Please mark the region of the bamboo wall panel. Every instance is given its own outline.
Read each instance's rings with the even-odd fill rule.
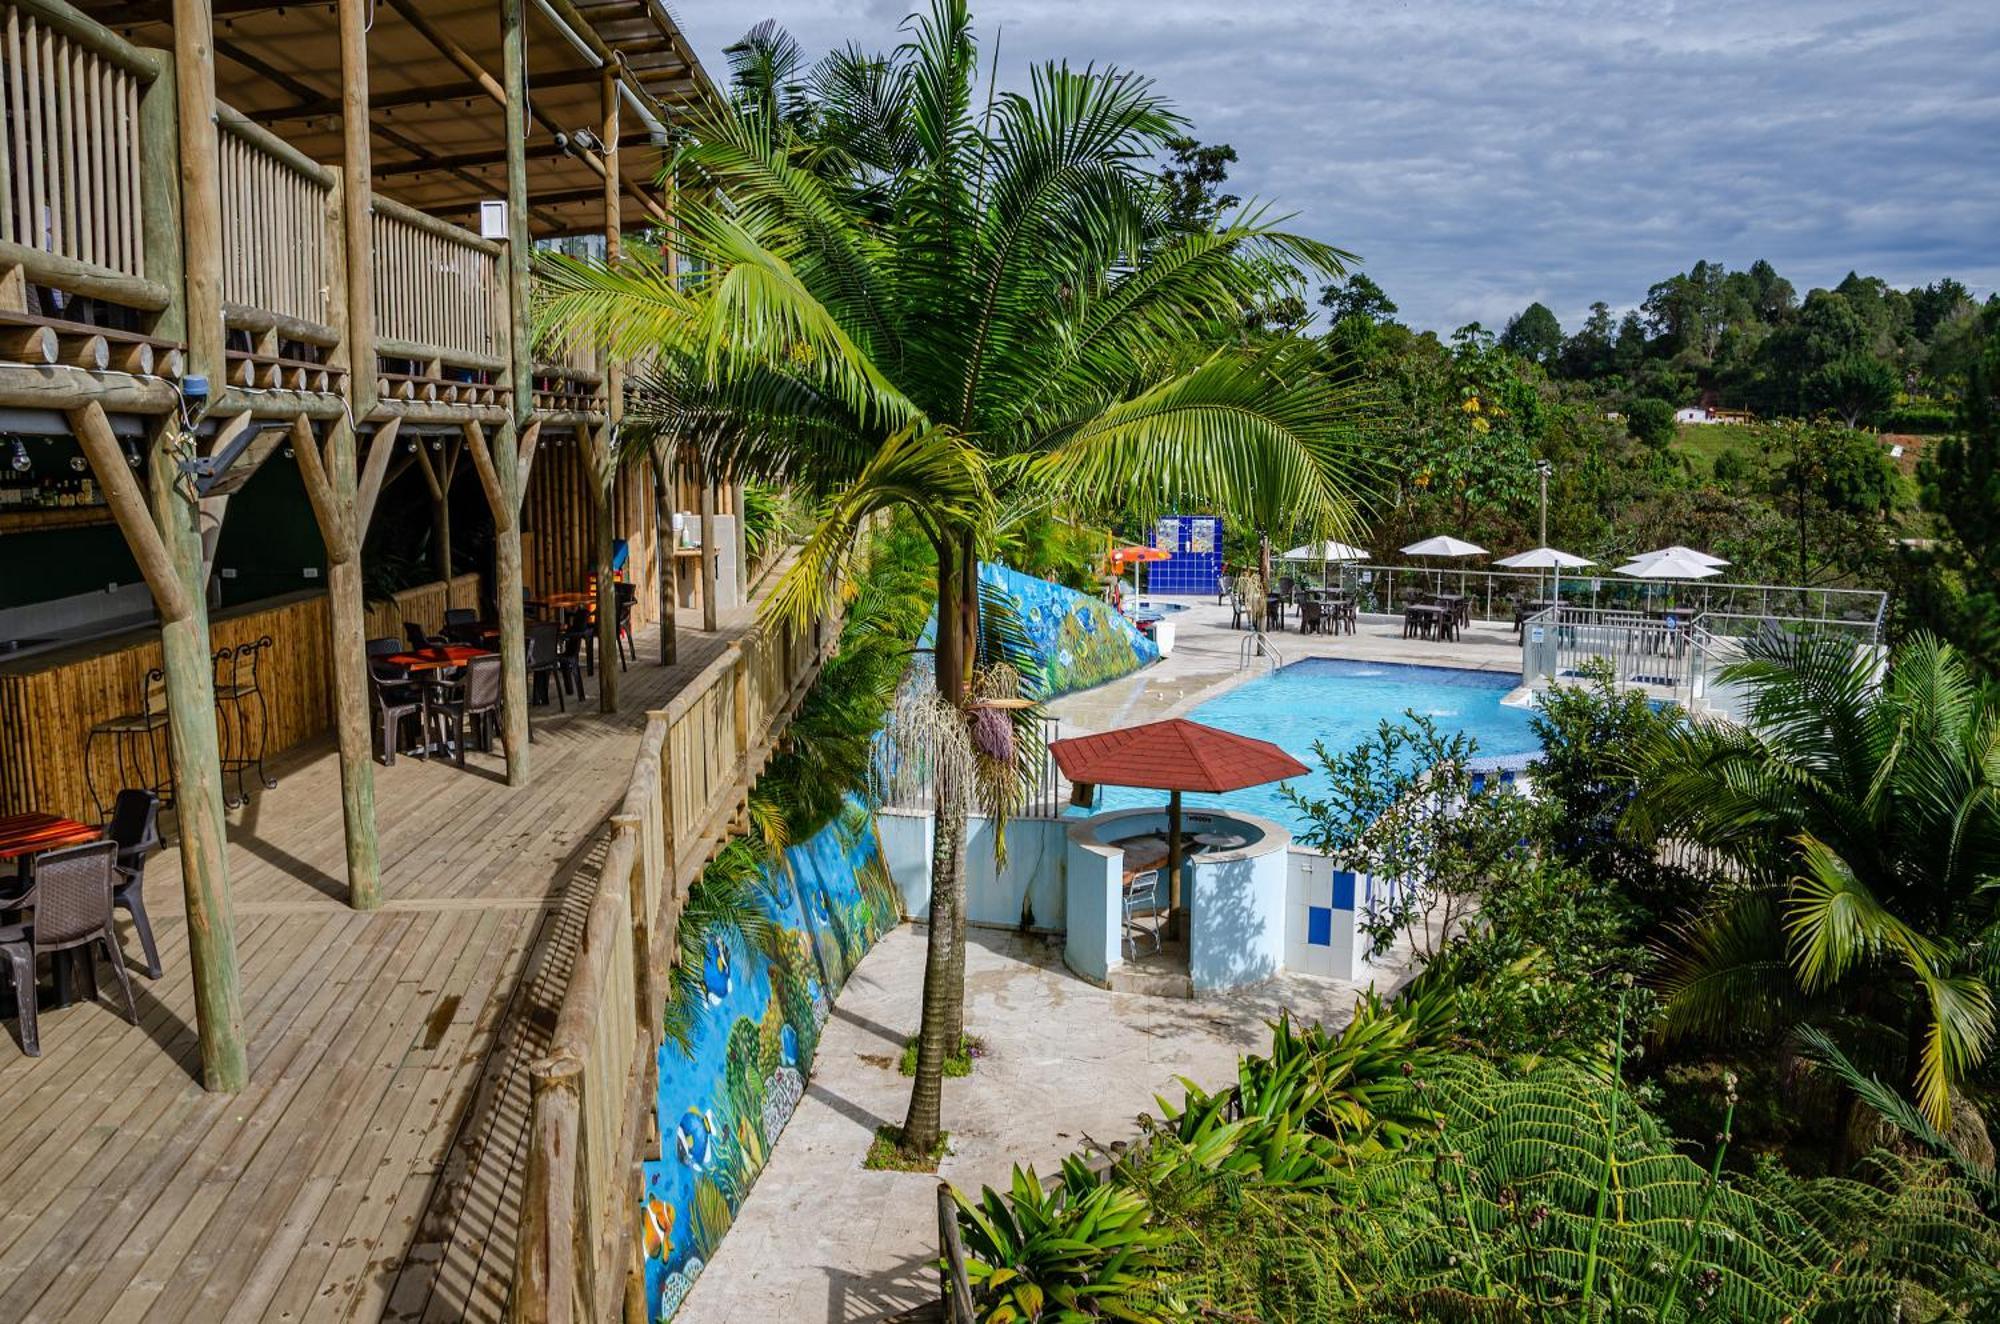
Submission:
[[[524,504],[523,555],[524,583],[535,595],[583,590],[594,570],[596,550],[593,523],[593,500],[587,450],[579,440],[567,435],[545,437],[535,459]],[[659,567],[650,464],[622,470],[614,485],[612,508],[615,535],[629,543],[625,579],[639,588],[635,619],[643,625],[657,617]]]
[[[0,814],[37,810],[90,820],[95,817],[82,762],[91,727],[141,708],[146,671],[162,664],[157,634],[150,637],[125,636],[0,665]],[[329,622],[325,595],[311,593],[214,619],[211,624],[211,650],[272,637],[261,680],[269,717],[264,749],[268,757],[331,730],[332,665],[328,654]],[[467,575],[409,590],[369,609],[369,632],[402,636],[401,622],[408,618],[436,630],[446,606],[478,606],[479,577]],[[99,787],[105,789],[109,746],[100,740]]]
[[[224,301],[277,313],[306,323],[325,324],[336,320],[330,307],[331,257],[326,216],[332,190],[322,180],[311,178],[228,129],[227,123],[219,136],[224,260],[223,283]]]
[[[0,239],[129,276],[142,275],[139,104],[141,80],[122,65],[45,25],[13,5],[0,5],[0,170]]]

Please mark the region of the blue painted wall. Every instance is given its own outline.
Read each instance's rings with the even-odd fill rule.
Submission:
[[[1092,687],[1133,672],[1159,659],[1158,648],[1122,615],[1100,599],[1020,573],[996,563],[980,563],[981,583],[1009,595],[1033,650],[1031,657],[1013,660],[1035,695],[1045,700]]]
[[[669,1041],[658,1053],[657,1113],[664,1157],[645,1165],[645,1201],[639,1211],[650,1314],[656,1321],[670,1318],[713,1253],[805,1091],[820,1030],[841,985],[876,940],[901,919],[898,898],[888,876],[872,818],[858,811],[785,853],[786,868],[767,870],[759,900],[769,925],[758,934],[720,933],[707,940],[702,991],[687,1052]]]

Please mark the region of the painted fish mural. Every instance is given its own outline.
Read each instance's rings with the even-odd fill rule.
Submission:
[[[669,1042],[659,1050],[656,1113],[667,1152],[645,1166],[645,1189],[639,1210],[651,1319],[670,1319],[710,1258],[805,1092],[807,1076],[832,997],[878,938],[901,920],[900,905],[883,863],[872,821],[857,810],[785,853],[786,870],[767,881],[760,898],[771,924],[760,939],[749,944],[734,930],[707,935],[690,1053]]]

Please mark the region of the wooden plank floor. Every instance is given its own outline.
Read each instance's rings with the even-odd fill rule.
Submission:
[[[280,784],[230,816],[229,851],[251,1067],[250,1086],[234,1097],[201,1090],[177,854],[153,856],[145,885],[166,974],[150,982],[138,968],[138,942],[120,918],[142,1024],[131,1026],[109,996],[42,1016],[42,1058],[22,1057],[12,1036],[0,1044],[0,1320],[11,1321],[499,1320],[505,1308],[528,1105],[525,1068],[545,1046],[590,897],[571,878],[593,879],[604,819],[622,793],[645,719],[741,633],[743,612],[709,636],[683,611],[677,665],[657,667],[657,636],[643,632],[614,717],[587,710],[534,710],[532,785],[506,787],[501,758],[471,754],[467,769],[403,758],[375,775],[386,905],[367,916],[346,909],[337,768],[330,742],[311,745],[272,769]]]

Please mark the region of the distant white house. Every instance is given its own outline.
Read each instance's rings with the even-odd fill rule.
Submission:
[[[1733,410],[1717,408],[1704,404],[1684,407],[1677,410],[1674,417],[1677,424],[1704,425],[1726,423],[1749,423],[1754,417],[1748,410]]]
[[[1701,406],[1691,406],[1678,409],[1675,414],[1675,422],[1679,424],[1706,424],[1714,421],[1708,409]]]

